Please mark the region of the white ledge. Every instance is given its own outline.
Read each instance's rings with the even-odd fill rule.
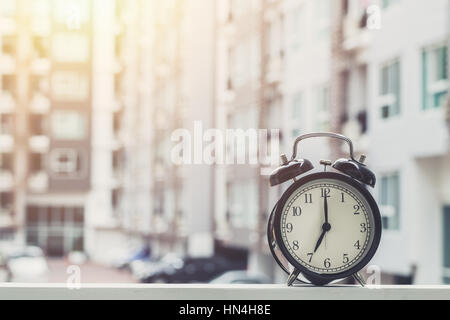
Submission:
[[[25,284],[3,283],[0,287],[0,299],[49,299],[53,300],[102,299],[168,300],[313,300],[317,299],[334,300],[380,300],[384,299],[393,300],[414,300],[421,299],[450,300],[450,286],[384,286],[370,287],[346,286],[324,287],[299,286],[289,288],[283,285],[216,285],[194,284],[178,285],[156,284],[82,284],[80,289],[69,289],[66,284]]]

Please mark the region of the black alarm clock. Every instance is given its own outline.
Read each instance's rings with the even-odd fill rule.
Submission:
[[[298,137],[294,143],[293,154],[290,160],[282,154],[282,166],[274,171],[270,177],[270,186],[277,186],[290,180],[294,182],[284,193],[273,209],[268,222],[268,242],[273,256],[281,268],[289,275],[287,283],[289,287],[296,281],[322,286],[351,276],[364,287],[364,280],[358,272],[365,267],[374,255],[379,245],[382,229],[380,211],[367,186],[375,187],[376,177],[364,163],[365,155],[355,161],[352,140],[342,135],[331,133],[312,133]],[[297,148],[300,141],[317,137],[325,137],[343,140],[349,145],[350,159],[340,159],[334,162],[323,160],[319,163],[325,167],[322,172],[306,174],[315,168],[308,159],[297,159]],[[333,167],[332,171],[327,171],[327,167]]]

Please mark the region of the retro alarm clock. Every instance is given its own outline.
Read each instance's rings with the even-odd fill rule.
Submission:
[[[268,222],[268,241],[273,257],[281,268],[289,275],[287,283],[290,287],[295,281],[322,286],[351,276],[364,287],[364,280],[358,272],[365,267],[374,255],[379,245],[382,228],[380,211],[368,188],[375,186],[376,178],[373,172],[364,164],[365,156],[355,161],[352,140],[342,135],[331,133],[312,133],[298,137],[294,143],[293,154],[289,161],[285,154],[281,156],[282,166],[274,171],[269,178],[272,187],[293,180],[292,184],[283,194],[273,209]],[[301,141],[318,137],[340,139],[349,145],[349,159],[340,159],[334,162],[323,160],[319,163],[325,167],[322,172],[310,173],[314,168],[312,161],[305,159],[297,159],[297,147]],[[331,167],[335,170],[326,170]]]

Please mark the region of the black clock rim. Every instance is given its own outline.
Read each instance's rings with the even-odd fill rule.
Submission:
[[[274,220],[274,226],[276,238],[276,242],[279,248],[285,257],[292,266],[297,269],[309,280],[314,284],[323,285],[339,279],[343,279],[351,276],[358,272],[368,264],[375,254],[379,246],[381,237],[382,229],[381,215],[377,203],[369,191],[362,184],[355,180],[342,174],[331,172],[319,172],[303,177],[294,183],[285,191],[277,204]],[[315,273],[299,263],[293,258],[287,249],[282,239],[281,228],[281,217],[284,206],[287,200],[293,192],[303,185],[314,180],[320,179],[332,179],[339,180],[348,184],[358,190],[366,199],[371,209],[374,220],[374,237],[371,245],[367,253],[360,262],[348,270],[340,273],[332,274],[325,274]]]

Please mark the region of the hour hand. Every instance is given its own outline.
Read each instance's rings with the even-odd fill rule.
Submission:
[[[314,254],[317,251],[320,246],[320,245],[322,242],[326,233],[326,232],[327,231],[323,230],[321,235],[320,236],[320,237],[317,242],[314,250]]]

